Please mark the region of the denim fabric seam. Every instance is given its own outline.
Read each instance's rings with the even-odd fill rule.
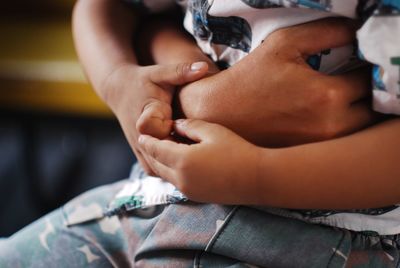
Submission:
[[[396,235],[391,236],[393,243],[394,241],[395,247],[398,251],[400,247],[399,245],[399,241],[398,243],[400,236],[399,234],[394,234]],[[396,263],[395,267],[400,267],[400,259],[399,257]]]
[[[225,219],[223,224],[216,232],[211,238],[206,247],[204,251],[205,252],[210,252],[212,251],[212,247],[214,246],[216,242],[224,231],[227,225],[231,220],[234,216],[241,206],[235,206],[228,214]]]
[[[199,268],[201,267],[200,264],[201,255],[203,254],[203,251],[197,251],[195,255],[193,264],[193,268]]]
[[[142,240],[143,241],[142,244],[143,245],[146,240],[147,240],[151,233],[155,228],[159,221],[159,218],[150,229],[147,234],[146,234]],[[145,251],[137,255],[135,251],[134,258],[134,262],[136,262],[137,258],[141,255],[145,254],[147,252]],[[164,213],[166,208],[170,205],[165,203],[163,211],[159,214],[155,217],[159,217],[162,213]],[[120,215],[123,217],[133,217],[133,215],[130,216],[126,214]],[[140,247],[139,246],[137,251],[139,251]]]
[[[216,241],[218,237],[226,225],[230,220],[235,212],[238,210],[239,206],[236,206],[232,208],[232,209],[225,218],[225,220],[223,224],[213,235],[203,251],[199,251],[196,253],[193,265],[194,268],[201,268],[201,260],[203,253],[211,251],[212,246]]]
[[[330,267],[330,265],[333,261],[335,257],[336,252],[337,252],[339,247],[342,243],[346,235],[345,232],[340,232],[342,233],[342,237],[341,238],[338,242],[335,248],[335,250],[332,254],[327,264],[327,267]],[[346,256],[346,263],[347,261],[347,257],[349,256]],[[350,250],[351,252],[351,247]]]

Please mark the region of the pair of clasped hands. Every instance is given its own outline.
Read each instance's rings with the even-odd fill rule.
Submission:
[[[355,27],[348,21],[340,19],[326,19],[279,30],[273,33],[257,48],[247,56],[229,69],[221,71],[192,43],[171,30],[161,34],[152,46],[155,65],[147,66],[126,65],[118,69],[107,81],[107,85],[115,90],[108,94],[107,102],[115,113],[138,159],[149,174],[156,175],[172,183],[192,200],[206,202],[235,203],[233,192],[241,187],[240,183],[258,175],[258,167],[263,159],[261,150],[280,150],[267,148],[284,147],[336,138],[356,131],[370,125],[376,118],[370,107],[370,78],[367,70],[358,70],[340,75],[331,76],[312,70],[306,62],[308,57],[326,49],[344,46],[353,42],[355,38]],[[188,143],[179,142],[172,137],[171,133],[192,141]],[[173,110],[179,111],[179,116],[184,119],[173,120]],[[173,37],[181,41],[172,42]],[[177,47],[182,43],[182,49]]]

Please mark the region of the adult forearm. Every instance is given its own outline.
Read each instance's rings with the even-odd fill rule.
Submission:
[[[379,207],[400,202],[400,166],[398,162],[400,158],[400,141],[397,136],[400,131],[400,119],[388,121],[349,136],[329,141],[282,149],[271,150],[263,149],[263,160],[261,164],[259,185],[255,185],[260,199],[256,202],[272,206],[292,208],[346,209],[353,208],[364,208]]]
[[[131,10],[120,1],[100,0],[79,0],[75,6],[73,16],[73,32],[77,51],[81,62],[90,81],[100,96],[104,99],[106,93],[104,89],[103,84],[109,75],[120,66],[126,63],[136,63],[136,58],[133,50],[132,43],[135,16],[132,10]]]

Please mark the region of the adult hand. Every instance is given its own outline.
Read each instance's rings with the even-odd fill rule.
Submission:
[[[180,107],[184,116],[221,124],[229,128],[248,140],[262,146],[285,146],[329,139],[351,133],[372,123],[376,115],[371,111],[368,99],[370,92],[370,81],[368,73],[360,70],[340,75],[331,76],[320,73],[310,68],[306,61],[309,56],[327,49],[347,45],[354,41],[355,27],[342,19],[327,19],[279,30],[272,34],[256,49],[246,57],[229,69],[183,87],[179,94]]]
[[[172,130],[172,114],[171,103],[175,88],[175,86],[184,84],[199,79],[208,73],[208,65],[204,62],[197,62],[192,64],[188,63],[175,64],[162,66],[156,65],[144,67],[140,67],[135,65],[124,65],[114,71],[107,79],[105,85],[107,94],[105,100],[117,117],[128,141],[134,151],[136,156],[148,174],[154,174],[147,162],[147,155],[143,154],[138,146],[137,141],[139,133],[153,136],[162,139],[168,137]]]

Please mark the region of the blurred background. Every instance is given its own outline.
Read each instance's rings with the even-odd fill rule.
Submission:
[[[128,177],[131,165],[135,160],[116,120],[108,109],[98,98],[87,83],[74,51],[70,23],[74,0],[16,0],[3,2],[0,11],[0,191],[0,237],[7,237],[44,214],[58,207],[76,195],[95,186],[111,182]]]

